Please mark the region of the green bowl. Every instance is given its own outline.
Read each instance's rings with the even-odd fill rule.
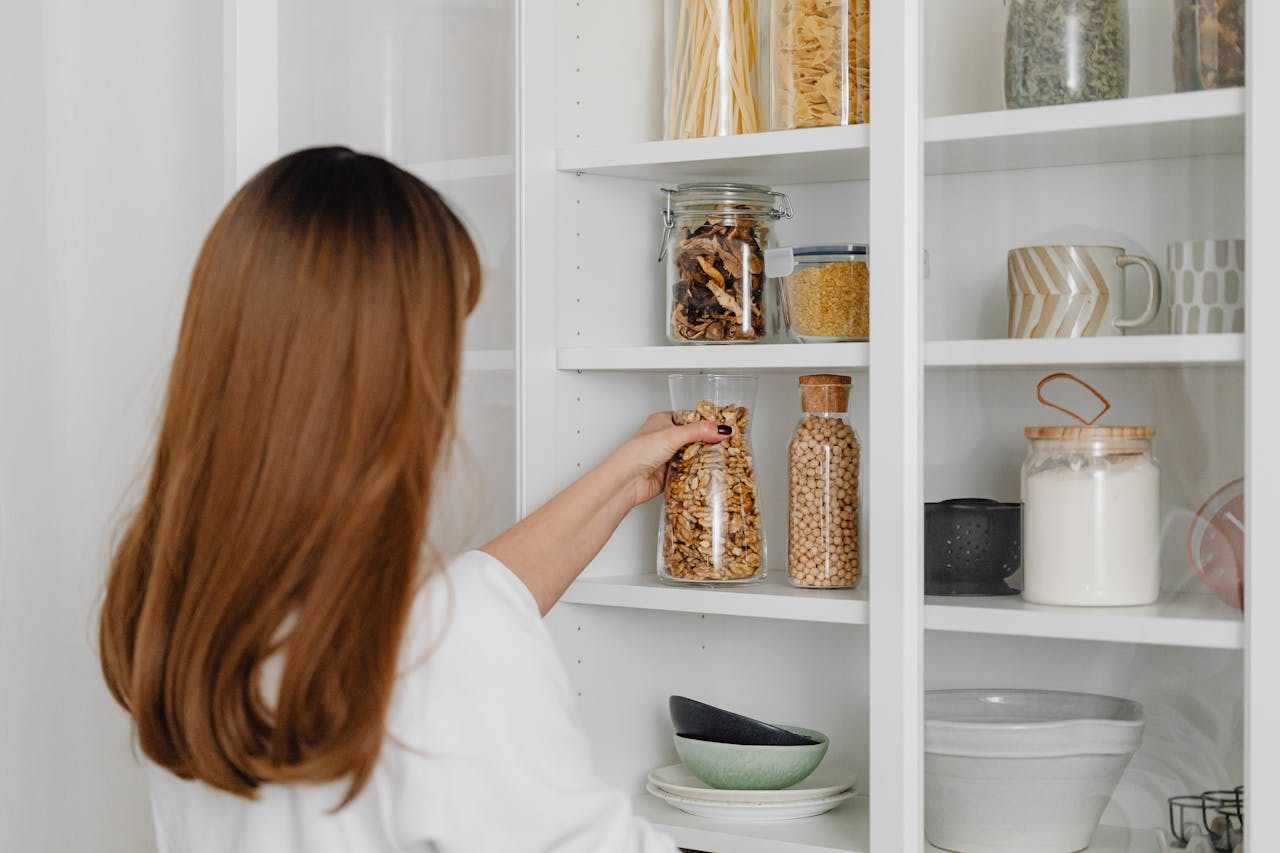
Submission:
[[[781,726],[787,730],[808,736],[818,743],[789,746],[731,744],[701,740],[674,735],[676,751],[684,765],[703,782],[717,789],[750,790],[774,790],[791,786],[808,777],[820,764],[828,750],[828,737],[820,732],[793,726]]]

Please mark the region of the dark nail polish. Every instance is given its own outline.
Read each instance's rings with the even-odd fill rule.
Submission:
[[[732,427],[728,425],[717,425],[717,432],[722,435],[731,435],[733,431]]]

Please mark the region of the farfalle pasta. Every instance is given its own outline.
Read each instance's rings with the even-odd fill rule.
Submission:
[[[773,128],[778,129],[864,123],[869,120],[869,75],[870,41],[869,0],[772,0],[771,40],[773,92]]]

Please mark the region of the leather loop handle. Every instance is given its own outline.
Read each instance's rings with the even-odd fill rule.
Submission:
[[[1040,403],[1070,416],[1086,426],[1092,426],[1110,409],[1111,404],[1097,389],[1070,373],[1058,372],[1044,377],[1036,386],[1037,399]],[[1087,420],[1077,413],[1071,410],[1058,405],[1046,399],[1043,393],[1044,387],[1051,381],[1064,378],[1070,379],[1082,386],[1094,395],[1102,404],[1102,409],[1092,419]]]

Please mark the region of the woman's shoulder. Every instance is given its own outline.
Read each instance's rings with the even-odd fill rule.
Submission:
[[[422,584],[414,600],[405,630],[402,661],[402,677],[410,679],[429,677],[429,670],[439,676],[442,670],[468,669],[472,672],[510,665],[513,659],[543,652],[549,647],[549,639],[534,598],[522,581],[497,559],[479,550],[466,552],[448,561]]]
[[[540,625],[541,619],[536,602],[526,586],[501,562],[483,551],[472,550],[445,561],[443,567],[435,569],[421,585],[412,605],[405,638],[410,645],[424,642],[433,645],[443,642],[450,632],[484,630],[504,632]]]

